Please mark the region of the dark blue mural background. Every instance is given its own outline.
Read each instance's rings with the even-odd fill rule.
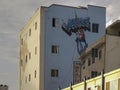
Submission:
[[[76,15],[75,18],[69,19],[68,19],[67,23],[63,22],[62,27],[61,27],[64,32],[68,35],[71,36],[73,32],[74,33],[76,34],[76,41],[75,39],[77,46],[77,50],[80,55],[88,46],[87,42],[86,41],[85,31],[90,31],[90,18],[88,17],[82,18],[78,18]]]

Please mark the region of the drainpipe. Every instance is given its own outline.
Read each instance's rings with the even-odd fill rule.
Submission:
[[[72,88],[72,81],[70,84],[70,90],[74,90]]]
[[[80,83],[82,80],[81,79],[82,75],[81,77],[82,73],[81,75],[82,72],[82,68],[81,70],[82,66],[81,61],[80,63]]]
[[[84,90],[86,90],[86,76],[84,79]]]
[[[101,73],[102,79],[102,90],[104,90],[104,85],[105,81],[104,74],[104,69]]]

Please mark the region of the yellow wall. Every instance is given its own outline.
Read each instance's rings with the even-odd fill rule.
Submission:
[[[20,63],[22,59],[23,65],[21,66],[20,64],[20,90],[31,90],[36,89],[34,90],[39,90],[39,73],[40,73],[39,69],[40,57],[39,58],[40,52],[39,53],[40,48],[39,46],[40,46],[39,38],[40,34],[40,9],[38,9],[34,15],[23,29],[20,33],[20,40],[23,39],[23,45],[20,45]],[[37,21],[37,28],[35,31],[35,24]],[[31,34],[29,37],[29,30],[31,27]],[[37,47],[37,54],[35,54],[35,47]],[[29,54],[31,51],[31,59],[29,59]],[[31,81],[29,81],[29,73],[31,76]],[[36,79],[35,76],[35,69],[36,71]],[[26,60],[26,54],[27,56],[27,63]],[[26,81],[27,78],[27,83]]]
[[[111,72],[104,74],[104,90],[120,90],[120,89],[117,88],[120,88],[119,86],[120,84],[120,69],[116,69],[118,70],[115,70]],[[88,88],[92,88],[90,90],[102,90],[102,74],[101,76],[88,80],[86,80],[86,90],[89,90]],[[71,90],[85,90],[84,87],[84,82],[77,84],[72,86],[73,89]],[[106,89],[106,83],[109,82],[109,86],[110,84],[109,89]],[[68,88],[62,89],[65,90],[70,90],[70,87],[66,87]]]

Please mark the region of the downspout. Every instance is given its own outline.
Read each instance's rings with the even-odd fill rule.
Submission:
[[[104,84],[105,80],[104,75],[104,69],[101,73],[102,79],[102,90],[104,90]]]

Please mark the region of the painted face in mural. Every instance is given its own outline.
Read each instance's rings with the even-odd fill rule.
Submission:
[[[86,42],[85,31],[88,31],[86,30],[90,31],[90,20],[89,22],[90,18],[88,17],[86,18],[80,18],[68,19],[68,21],[66,24],[65,21],[62,25],[62,30],[70,36],[73,34],[71,33],[76,33],[76,36],[77,50],[80,55],[88,46],[88,44]]]

